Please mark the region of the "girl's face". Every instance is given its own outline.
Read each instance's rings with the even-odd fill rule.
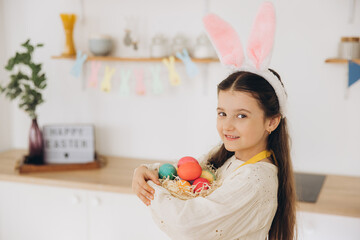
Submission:
[[[217,130],[225,146],[228,151],[235,152],[235,156],[239,159],[245,161],[260,152],[266,149],[267,145],[267,138],[269,134],[268,131],[272,131],[270,119],[264,119],[264,112],[260,107],[258,102],[251,94],[246,92],[229,90],[225,91],[221,90],[218,95],[217,122]]]

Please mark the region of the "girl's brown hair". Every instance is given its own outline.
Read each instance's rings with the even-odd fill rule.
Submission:
[[[290,139],[287,127],[286,118],[282,118],[278,126],[268,137],[267,150],[273,150],[276,157],[276,164],[278,168],[278,183],[279,183],[277,196],[278,202],[278,207],[269,232],[269,240],[285,240],[296,239],[295,227],[296,217],[296,195],[294,182],[294,178],[290,153]],[[280,115],[280,108],[278,99],[274,90],[270,84],[265,79],[258,75],[248,72],[235,72],[229,76],[218,85],[218,92],[230,90],[247,92],[252,94],[258,101],[259,105],[263,110],[266,118]],[[235,154],[226,150],[223,143],[220,148],[215,153],[211,155],[208,161],[217,169],[223,165],[228,158]],[[276,75],[281,83],[280,76],[273,70],[269,69],[272,73]]]

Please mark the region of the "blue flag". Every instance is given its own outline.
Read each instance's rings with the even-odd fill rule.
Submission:
[[[360,80],[360,65],[354,62],[350,61],[348,61],[349,74],[348,81],[348,87],[349,87],[357,81]]]

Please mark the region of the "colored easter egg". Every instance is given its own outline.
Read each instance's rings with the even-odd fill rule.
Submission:
[[[176,182],[180,190],[186,192],[184,191],[189,191],[191,186],[191,184],[187,181],[183,180],[180,180],[176,181]]]
[[[204,178],[199,178],[195,180],[193,184],[195,186],[194,191],[195,192],[199,192],[203,190],[205,190],[209,188],[210,184],[209,180],[208,180]]]
[[[166,163],[166,164],[161,165],[159,169],[159,178],[161,178],[161,179],[169,177],[169,179],[173,180],[177,175],[177,172],[175,167],[171,164]]]
[[[198,161],[194,158],[189,156],[185,156],[187,157],[184,157],[179,160],[177,165],[178,167],[183,164],[187,162],[193,162],[198,163]]]
[[[216,181],[216,176],[209,170],[203,170],[201,176],[199,177],[207,179],[211,184],[215,179]]]
[[[178,169],[178,174],[181,179],[189,181],[194,180],[200,176],[202,172],[202,168],[201,167],[198,163],[192,162],[186,162],[188,163],[181,164]]]

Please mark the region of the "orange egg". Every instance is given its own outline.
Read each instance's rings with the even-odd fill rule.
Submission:
[[[189,181],[197,179],[201,175],[202,171],[202,170],[201,166],[197,163],[193,162],[186,162],[179,166],[178,171],[178,175],[181,179]]]
[[[185,156],[187,157],[184,157],[179,160],[177,165],[178,167],[187,162],[193,162],[198,163],[198,161],[194,158],[189,156]]]
[[[191,184],[187,181],[183,180],[180,180],[176,181],[176,182],[180,190],[185,192],[186,191],[190,191]]]

